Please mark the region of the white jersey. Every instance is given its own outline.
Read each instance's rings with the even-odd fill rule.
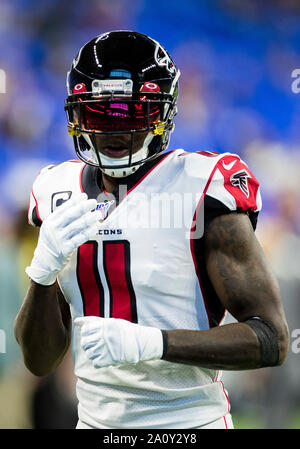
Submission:
[[[100,192],[97,180],[97,169],[78,161],[69,161],[42,169],[34,184],[29,204],[29,222],[38,226],[55,208],[75,194],[84,191],[91,197],[98,197],[99,207],[108,212],[108,216],[99,224],[99,230],[94,240],[86,243],[73,253],[71,260],[59,275],[58,282],[71,310],[72,319],[86,315],[121,318],[143,325],[169,330],[178,329],[205,330],[221,324],[225,311],[207,276],[202,249],[207,224],[216,215],[237,210],[247,212],[253,222],[261,206],[258,181],[237,155],[207,152],[187,153],[182,150],[175,150],[140,168],[126,192],[119,192],[114,195]],[[91,428],[191,428],[205,425],[226,415],[230,408],[227,393],[221,380],[221,373],[215,370],[161,360],[143,362],[133,365],[121,365],[96,369],[81,348],[79,329],[73,326],[72,347],[77,379],[78,412],[80,421]]]

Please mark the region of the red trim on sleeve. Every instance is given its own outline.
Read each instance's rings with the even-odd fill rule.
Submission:
[[[80,171],[79,179],[80,189],[83,194],[84,192],[84,191],[82,183],[82,178],[83,170],[86,165],[87,164],[83,164],[83,165]]]
[[[38,219],[41,221],[42,224],[43,221],[40,216],[39,212],[38,203],[35,196],[33,192],[33,188],[31,192],[35,202],[36,206],[36,211]]]
[[[220,153],[213,151],[199,151],[195,153],[199,154],[209,157],[215,157],[220,155]]]
[[[225,416],[223,416],[225,427],[227,429],[228,429],[227,422]]]
[[[194,151],[192,152],[185,152],[180,154],[179,156],[184,156],[194,154],[198,154],[203,155],[209,157],[215,157],[220,155],[221,154],[214,151]]]
[[[257,194],[259,187],[259,183],[255,177],[244,162],[242,162],[238,156],[230,155],[226,155],[218,161],[217,166],[224,178],[224,188],[235,198],[237,207],[238,210],[247,211],[257,211]]]
[[[203,284],[196,259],[193,244],[194,239],[193,234],[195,231],[197,217],[200,207],[208,189],[212,179],[219,164],[216,164],[213,169],[210,175],[194,213],[193,220],[190,232],[190,248],[195,269],[196,274],[198,279],[205,307],[209,323],[210,328],[213,327],[212,319],[209,311],[208,302],[204,291]]]
[[[227,402],[228,412],[230,412],[230,403],[228,395],[223,382],[221,379],[220,382],[222,384],[223,392],[226,398]]]
[[[28,224],[32,225],[32,222],[30,220],[30,210],[31,196],[32,190],[31,192],[28,199],[28,206],[27,210],[28,210],[27,216],[28,220]]]

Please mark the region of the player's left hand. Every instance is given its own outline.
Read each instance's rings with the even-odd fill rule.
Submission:
[[[81,327],[81,346],[93,364],[95,368],[99,368],[119,364],[134,364],[143,361],[158,359],[162,358],[163,350],[163,342],[162,331],[157,328],[143,326],[121,319],[88,316],[86,317],[80,317],[75,319],[74,323]]]

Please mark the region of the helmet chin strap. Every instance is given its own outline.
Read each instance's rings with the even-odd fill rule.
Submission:
[[[125,165],[129,163],[130,155],[125,156],[121,158],[112,158],[108,156],[103,154],[96,150],[89,135],[83,133],[82,135],[90,147],[93,154],[96,160],[100,159],[101,165],[107,166],[108,164],[112,168],[105,168],[99,167],[101,171],[109,176],[119,178],[126,177],[136,172],[143,164],[135,164],[137,165],[121,168],[117,168],[121,165]],[[149,151],[149,146],[154,136],[150,131],[146,137],[144,141],[143,146],[131,156],[131,163],[136,163],[143,160],[143,159],[147,158]],[[133,135],[131,144],[133,148]]]

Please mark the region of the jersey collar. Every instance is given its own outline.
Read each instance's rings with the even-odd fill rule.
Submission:
[[[81,181],[80,179],[81,190],[87,194],[89,199],[94,198],[98,200],[98,202],[105,201],[106,197],[113,195],[117,204],[118,205],[122,199],[140,183],[164,158],[170,154],[170,152],[161,154],[155,159],[144,164],[133,174],[123,179],[125,181],[118,184],[111,195],[101,188],[102,180],[102,173],[97,167],[86,164],[81,172]],[[121,199],[119,193],[119,192],[127,192]],[[124,188],[120,189],[121,184]]]

